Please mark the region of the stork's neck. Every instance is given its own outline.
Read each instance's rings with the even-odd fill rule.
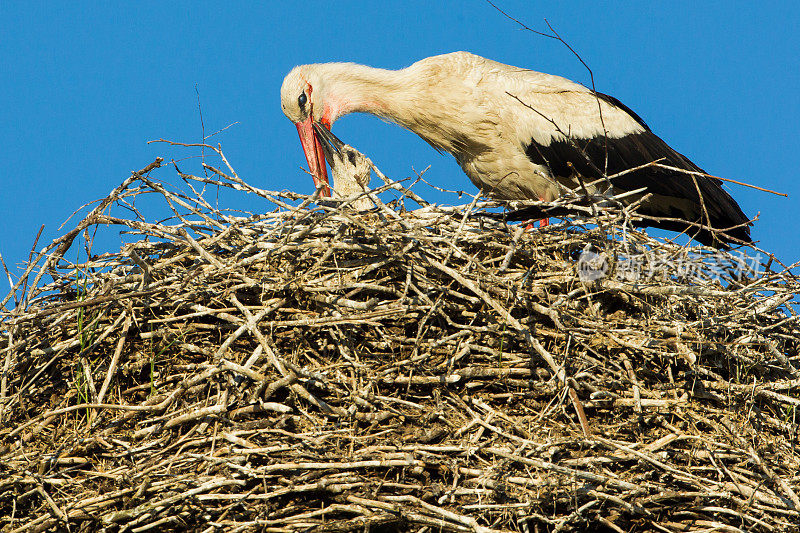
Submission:
[[[406,77],[406,69],[397,71],[381,69],[349,63],[331,63],[319,65],[325,84],[325,117],[332,122],[348,113],[363,112],[374,114],[396,122],[401,114],[403,94],[409,89]]]
[[[332,123],[341,116],[357,112],[369,113],[398,124],[416,133],[437,148],[454,153],[460,151],[456,144],[459,134],[451,129],[446,135],[442,130],[442,123],[459,123],[444,116],[450,107],[440,101],[441,95],[431,86],[429,78],[419,68],[417,64],[401,70],[388,70],[353,64],[331,64],[319,65],[324,68],[323,76],[325,80],[325,117]]]

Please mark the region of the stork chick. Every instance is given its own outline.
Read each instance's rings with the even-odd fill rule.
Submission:
[[[567,190],[581,190],[590,182],[589,194],[608,190],[608,176],[629,171],[610,180],[615,194],[643,189],[651,196],[638,207],[639,214],[652,217],[642,224],[690,234],[702,243],[723,247],[729,242],[750,242],[749,219],[717,179],[707,176],[700,168],[661,140],[636,113],[614,98],[561,77],[507,65],[464,52],[457,52],[423,59],[401,70],[384,70],[351,63],[312,64],[295,67],[286,77],[281,88],[281,110],[296,125],[310,170],[317,186],[329,183],[318,132],[329,129],[338,118],[352,112],[369,113],[412,130],[440,152],[450,152],[473,183],[489,195],[501,199],[537,199],[552,201]],[[625,203],[641,200],[645,192],[626,196]],[[655,162],[672,168],[651,166],[636,168]]]
[[[372,163],[368,158],[356,149],[344,143],[325,127],[314,123],[313,127],[321,143],[325,159],[330,166],[333,174],[332,198],[346,199],[356,195],[363,195],[368,189],[372,171]],[[375,205],[367,196],[362,196],[350,203],[353,209],[360,211],[371,209]]]

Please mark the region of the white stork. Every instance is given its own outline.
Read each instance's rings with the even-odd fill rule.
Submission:
[[[615,194],[645,188],[652,196],[639,209],[639,213],[656,218],[646,225],[690,233],[701,243],[719,246],[732,241],[750,242],[748,218],[718,180],[703,175],[703,171],[653,133],[644,121],[618,100],[561,77],[507,65],[462,51],[424,59],[396,72],[346,62],[296,66],[285,78],[281,90],[282,111],[297,127],[309,168],[317,186],[328,183],[324,157],[326,150],[314,126],[328,128],[341,116],[355,112],[369,113],[412,130],[439,151],[450,152],[473,183],[488,195],[502,199],[557,199],[565,189],[577,189],[582,183],[603,182],[603,177],[654,162],[696,173],[692,174],[651,166],[612,179]],[[703,227],[725,231],[719,236]],[[634,194],[629,201],[642,198]]]

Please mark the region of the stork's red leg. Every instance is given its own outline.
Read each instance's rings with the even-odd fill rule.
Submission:
[[[549,225],[549,218],[544,218],[539,220],[539,227],[541,228],[545,227]],[[544,197],[539,197],[540,202],[541,201],[545,201]]]
[[[539,228],[541,228],[545,227],[549,225],[549,218],[542,218],[544,219],[539,219]],[[529,221],[529,222],[526,226],[525,230],[529,230],[534,228],[534,227],[533,223],[536,221]],[[540,202],[541,201],[545,201],[543,197],[539,197]]]

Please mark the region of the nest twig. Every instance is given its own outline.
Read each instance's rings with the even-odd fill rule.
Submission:
[[[152,177],[160,160],[130,177],[84,219],[35,258],[3,303],[0,327],[0,526],[5,532],[77,527],[139,532],[183,529],[247,531],[640,531],[799,531],[800,454],[797,450],[800,324],[792,302],[800,285],[788,270],[743,271],[737,256],[708,249],[688,249],[625,226],[635,213],[608,208],[532,231],[470,214],[494,203],[406,210],[403,202],[383,203],[380,191],[369,196],[378,207],[362,214],[342,205],[317,205],[315,196],[257,190],[235,174],[206,165],[214,179],[181,174],[192,192],[181,192]],[[208,183],[262,196],[274,211],[247,217],[216,208],[202,194]],[[93,254],[90,231],[108,225],[120,226],[136,237],[116,253]],[[156,223],[143,215],[143,202],[164,201],[172,217]],[[66,262],[64,253],[82,237],[90,256],[78,265]],[[601,276],[587,279],[578,264],[589,256]],[[384,189],[403,196],[403,186],[392,182]],[[131,216],[110,216],[109,208],[125,210]]]

